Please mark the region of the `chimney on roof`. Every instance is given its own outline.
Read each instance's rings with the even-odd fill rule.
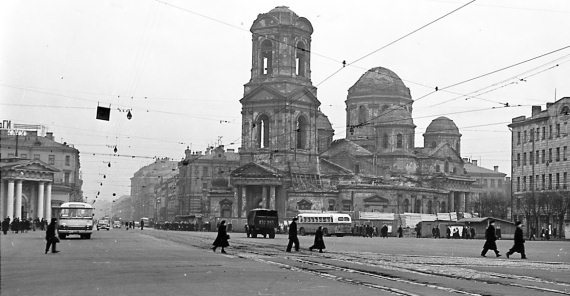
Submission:
[[[532,116],[534,116],[540,113],[541,111],[541,106],[539,105],[537,106],[532,106]]]
[[[54,140],[53,133],[54,132],[46,132],[46,138],[53,141]]]
[[[494,166],[494,172],[498,172],[498,168],[500,168],[498,166]]]
[[[185,151],[185,158],[191,158],[189,157],[193,154],[192,153],[188,146],[187,147]]]
[[[472,164],[476,166],[478,165],[478,161],[476,160],[472,160]]]

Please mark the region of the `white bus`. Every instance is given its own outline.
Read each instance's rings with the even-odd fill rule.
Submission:
[[[90,239],[93,231],[94,224],[93,222],[94,208],[91,204],[80,202],[65,202],[59,208],[59,212],[58,231],[60,239],[65,239],[67,235],[78,234],[81,238]]]
[[[351,233],[352,225],[352,219],[348,214],[338,213],[328,213],[302,213],[297,216],[298,220],[297,224],[299,235],[314,234],[319,226],[322,226],[323,230],[323,234],[328,236],[332,235],[341,236]]]

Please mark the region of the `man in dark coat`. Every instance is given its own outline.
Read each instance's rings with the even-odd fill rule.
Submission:
[[[403,230],[401,226],[399,226],[397,230],[398,236],[400,238],[404,237],[403,236]]]
[[[322,249],[326,249],[326,248],[324,243],[322,225],[321,227],[320,225],[316,231],[315,235],[314,244],[308,249],[311,251],[314,249],[319,249],[319,253],[323,253]]]
[[[292,223],[289,226],[289,240],[286,252],[291,252],[291,247],[292,249],[293,244],[295,244],[295,250],[299,252],[299,241],[297,235],[297,225],[296,221],[299,219],[295,217],[295,218],[292,219]]]
[[[516,221],[516,228],[514,236],[514,244],[512,248],[506,253],[507,258],[514,253],[517,252],[521,254],[521,259],[527,259],[525,252],[524,242],[525,244],[522,227],[523,226],[522,222],[518,221],[517,223]]]
[[[387,225],[384,224],[382,228],[381,229],[381,236],[382,238],[386,238],[388,235],[388,229]]]
[[[495,228],[494,226],[495,222],[494,220],[491,220],[485,234],[485,237],[486,241],[483,247],[481,254],[482,257],[486,257],[486,254],[488,250],[493,250],[495,253],[497,258],[501,256],[497,248],[496,242],[497,238]]]
[[[144,228],[144,220],[141,219],[140,224],[140,229],[143,230]]]
[[[10,220],[9,218],[5,218],[2,222],[1,228],[2,226],[2,233],[3,231],[4,235],[6,235],[9,229],[10,224]]]
[[[224,248],[229,246],[228,237],[226,229],[225,220],[222,220],[218,228],[218,233],[216,238],[213,244],[212,250],[215,252],[217,247],[221,247],[221,253],[227,254],[226,253],[224,249]]]
[[[46,233],[46,243],[45,254],[47,254],[50,247],[51,245],[51,252],[54,253],[60,252],[56,250],[56,243],[58,242],[58,238],[56,236],[56,226],[57,220],[56,218],[52,218],[50,223],[47,228]]]

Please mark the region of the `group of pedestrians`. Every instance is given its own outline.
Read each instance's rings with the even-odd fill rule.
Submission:
[[[13,233],[25,233],[29,231],[29,230],[36,231],[38,228],[43,231],[47,226],[47,222],[43,217],[40,221],[40,218],[30,219],[23,218],[21,219],[17,217],[12,220],[8,216],[2,221],[1,226],[2,232],[6,235],[9,231]]]
[[[482,257],[486,257],[486,253],[490,250],[494,251],[497,258],[502,256],[497,248],[496,241],[498,238],[496,234],[495,221],[491,220],[487,229],[485,233],[485,243],[482,250],[481,255]],[[506,253],[507,259],[516,252],[521,253],[521,259],[527,259],[525,252],[524,244],[525,242],[523,234],[522,226],[524,225],[519,220],[516,224],[516,228],[514,236],[514,244],[512,248]]]

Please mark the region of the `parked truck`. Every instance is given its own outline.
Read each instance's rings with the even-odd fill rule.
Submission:
[[[265,239],[268,235],[271,239],[275,238],[275,233],[278,226],[278,214],[276,210],[264,209],[253,209],[248,212],[246,228],[246,233],[247,237],[255,238],[259,235],[263,235]]]

